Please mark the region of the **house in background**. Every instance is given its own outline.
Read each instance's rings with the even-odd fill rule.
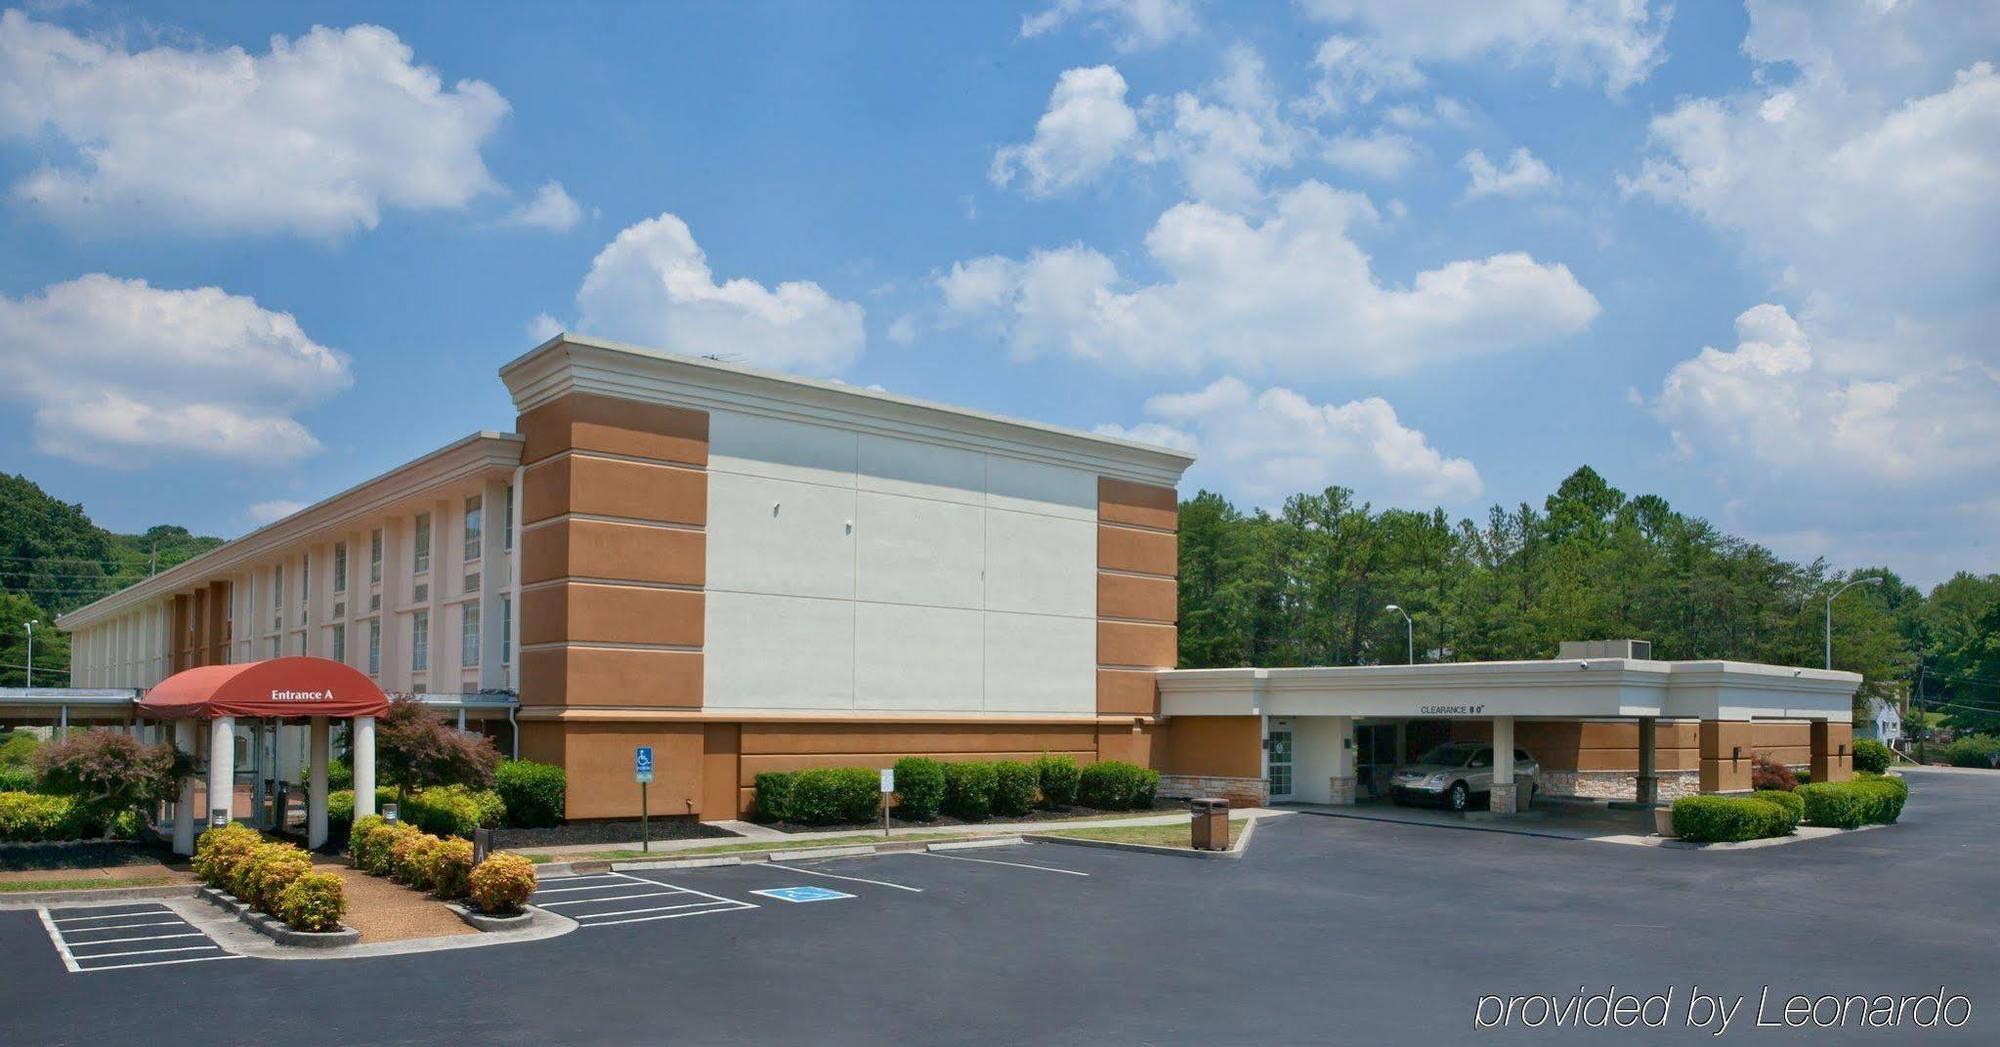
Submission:
[[[1857,736],[1872,739],[1892,747],[1898,746],[1904,739],[1902,718],[1896,704],[1881,698],[1872,698],[1870,702],[1868,717],[1856,727]]]

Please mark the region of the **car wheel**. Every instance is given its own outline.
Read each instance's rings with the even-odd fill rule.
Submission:
[[[1450,810],[1457,812],[1465,812],[1469,806],[1470,794],[1467,785],[1463,782],[1453,783],[1447,795],[1447,804]]]

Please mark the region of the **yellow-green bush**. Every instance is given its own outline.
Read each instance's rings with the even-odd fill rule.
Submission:
[[[457,838],[448,838],[441,840],[428,850],[426,876],[429,888],[440,898],[453,900],[464,897],[469,891],[470,875],[473,868],[473,848],[471,842]]]
[[[469,878],[469,892],[471,900],[483,913],[503,915],[519,912],[536,891],[537,883],[534,865],[525,858],[508,852],[494,852],[473,869]]]
[[[419,831],[408,834],[397,840],[391,847],[392,858],[391,877],[398,882],[421,890],[428,889],[429,853],[441,842],[438,837]]]
[[[405,823],[389,823],[385,822],[368,834],[368,841],[356,858],[357,864],[363,871],[373,875],[391,877],[396,869],[395,849],[398,844],[419,834],[419,830]]]
[[[243,879],[248,894],[238,894],[239,898],[265,912],[276,916],[283,891],[299,877],[313,871],[310,856],[303,850],[291,844],[266,844],[248,864],[249,872]]]
[[[102,830],[85,823],[89,821],[68,796],[11,791],[0,793],[0,841],[39,842],[82,839]]]
[[[336,874],[320,872],[308,872],[293,880],[281,893],[276,914],[294,931],[325,932],[340,930],[340,919],[346,911],[343,880]]]
[[[250,860],[264,840],[259,833],[241,824],[232,823],[207,830],[198,838],[192,866],[197,877],[210,886],[223,890],[232,890],[233,879],[239,865]]]

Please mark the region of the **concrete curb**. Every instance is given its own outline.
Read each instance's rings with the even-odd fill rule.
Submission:
[[[446,907],[452,910],[462,921],[482,932],[498,933],[525,929],[535,922],[537,910],[530,907],[513,916],[492,916],[477,912],[467,906],[454,902],[445,902]]]
[[[977,849],[1020,845],[1026,842],[1023,836],[1015,835],[986,839],[939,842],[924,845],[923,850],[931,852]]]
[[[768,861],[793,861],[819,858],[874,854],[877,850],[876,845],[854,845],[786,850],[776,850],[765,852]]]
[[[1598,842],[1666,849],[1716,852],[1750,850],[1836,838],[1853,833],[1891,827],[1888,825],[1873,824],[1847,829],[1802,825],[1791,835],[1745,841],[1698,843],[1680,839],[1655,836],[1617,835],[1593,838],[1591,842]]]
[[[1294,813],[1312,816],[1349,819],[1407,826],[1417,828],[1496,833],[1552,839],[1578,841],[1604,838],[1573,835],[1490,823],[1425,821],[1342,811],[1311,809],[1301,809]]]
[[[1157,845],[1061,836],[1049,834],[1023,834],[1023,839],[1031,842],[1132,851],[1142,853],[1211,860],[1241,860],[1246,853],[1259,818],[1246,819],[1230,849],[1225,851],[1208,851]]]
[[[110,902],[196,897],[200,886],[192,883],[113,888],[94,888],[30,892],[11,892],[0,894],[0,910],[57,905],[85,905]]]
[[[333,932],[305,932],[293,930],[276,918],[254,910],[234,896],[211,887],[203,886],[198,891],[196,896],[234,914],[243,923],[281,945],[313,949],[334,948],[358,944],[360,936],[358,931],[343,926],[342,930]]]
[[[681,859],[622,861],[613,863],[610,870],[615,872],[736,866],[744,863],[744,857],[739,855],[724,855]]]

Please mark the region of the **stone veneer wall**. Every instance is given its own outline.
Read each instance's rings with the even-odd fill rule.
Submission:
[[[1268,802],[1268,782],[1262,778],[1252,778],[1188,775],[1162,775],[1158,795],[1167,798],[1225,798],[1235,807],[1262,807]]]
[[[1612,800],[1632,800],[1636,793],[1636,771],[1544,771],[1539,774],[1539,790],[1546,795]],[[1658,773],[1659,796],[1663,802],[1699,792],[1699,772],[1694,770],[1663,770]]]

